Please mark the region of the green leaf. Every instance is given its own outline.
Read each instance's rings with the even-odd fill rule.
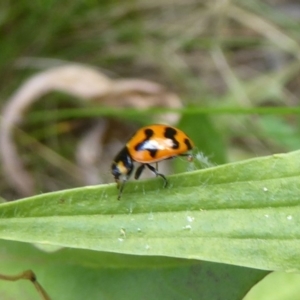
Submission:
[[[126,185],[121,201],[117,201],[117,191],[114,184],[86,187],[40,195],[19,201],[0,204],[0,238],[10,240],[49,244],[61,246],[127,254],[155,256],[166,256],[220,262],[268,270],[300,270],[300,258],[298,254],[300,247],[300,198],[299,194],[300,182],[300,151],[285,154],[281,154],[249,160],[169,177],[169,187],[163,190],[161,178],[145,181],[130,182]]]
[[[159,299],[173,300],[188,299],[198,299],[200,294],[202,299],[218,299],[227,300],[241,299],[253,285],[264,277],[267,273],[266,271],[256,270],[221,264],[212,263],[163,257],[147,257],[105,253],[87,250],[75,249],[65,249],[52,253],[47,253],[40,251],[31,245],[17,242],[0,241],[0,249],[1,273],[16,274],[26,269],[32,269],[35,273],[39,282],[53,299],[73,300],[92,299],[142,299],[146,300]],[[0,280],[0,286],[1,296],[7,299],[40,300],[32,284],[23,280],[13,283]],[[114,261],[111,265],[104,266],[105,262],[109,262]]]
[[[295,150],[300,148],[299,130],[290,124],[284,119],[278,116],[269,115],[271,116],[262,116],[258,122],[261,127],[261,130],[259,134],[263,139],[275,142],[277,144],[284,147],[289,150]]]
[[[297,299],[299,298],[300,290],[300,274],[298,273],[274,272],[272,272],[251,289],[250,291],[243,300],[257,300],[274,299],[278,300]]]
[[[178,127],[185,131],[188,135],[201,150],[203,154],[216,164],[224,164],[226,161],[226,148],[222,140],[221,136],[220,131],[216,129],[212,121],[210,116],[206,114],[196,114],[194,115],[184,116],[181,120]],[[185,166],[186,169],[186,163]],[[184,168],[181,169],[184,170]]]

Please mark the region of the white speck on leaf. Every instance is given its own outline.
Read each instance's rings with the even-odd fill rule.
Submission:
[[[290,215],[288,215],[287,218],[288,220],[292,220],[293,217]]]
[[[118,238],[118,240],[119,242],[123,242],[125,240],[122,238]]]
[[[131,206],[130,204],[129,210],[129,214],[132,214],[133,210],[132,204]]]
[[[153,220],[154,219],[152,211],[150,214],[149,212],[148,220]]]
[[[194,217],[188,216],[187,217],[187,221],[189,222],[193,222],[194,221]]]
[[[185,230],[191,230],[192,229],[191,225],[187,225],[182,228]]]
[[[267,218],[270,216],[267,214],[264,216]]]
[[[124,238],[126,237],[126,230],[123,228],[121,228],[120,231],[121,236]]]
[[[267,192],[268,190],[267,186],[266,188],[265,186],[263,189],[264,192]]]

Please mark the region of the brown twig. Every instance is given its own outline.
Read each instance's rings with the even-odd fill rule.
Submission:
[[[28,280],[30,280],[34,285],[36,289],[40,295],[43,300],[52,300],[44,289],[38,282],[36,276],[34,272],[30,270],[27,270],[17,275],[6,275],[0,274],[0,279],[10,281],[15,281],[23,279]]]

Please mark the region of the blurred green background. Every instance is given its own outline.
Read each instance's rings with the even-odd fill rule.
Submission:
[[[203,151],[213,165],[275,153],[292,151],[300,148],[299,96],[300,92],[300,4],[297,0],[242,1],[148,0],[102,1],[59,1],[55,0],[31,1],[18,1],[2,0],[0,6],[0,106],[4,105],[21,84],[31,76],[42,70],[65,63],[82,63],[97,68],[111,78],[136,78],[150,80],[161,84],[179,95],[184,106],[181,120],[178,126],[187,131],[194,140],[199,151]],[[80,134],[89,126],[90,119],[79,115],[75,118],[56,121],[55,117],[61,109],[82,107],[77,98],[55,92],[44,96],[31,108],[21,133],[16,133],[16,142],[20,146],[38,142],[72,164],[74,160],[74,148]],[[78,182],[66,173],[62,174],[49,163],[51,154],[41,150],[39,156],[29,152],[24,156],[26,163],[39,179],[38,187],[42,192],[78,186]],[[250,299],[298,299],[300,277],[277,273]],[[0,172],[0,196],[9,201],[20,197],[17,191],[7,183],[6,173]],[[145,123],[144,115],[128,117],[125,111],[117,116],[122,122]],[[36,115],[41,112],[45,115],[55,116],[50,120],[33,121]],[[284,292],[274,294],[274,286]],[[63,129],[62,124],[69,124],[68,130]],[[177,171],[185,169],[177,165]],[[100,170],[106,174],[110,170]]]

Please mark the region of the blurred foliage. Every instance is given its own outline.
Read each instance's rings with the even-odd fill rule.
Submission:
[[[39,70],[60,64],[65,61],[88,64],[98,68],[113,78],[137,77],[157,81],[177,92],[191,111],[197,106],[207,109],[204,115],[184,115],[180,125],[195,140],[198,150],[203,152],[215,164],[298,149],[300,144],[299,100],[300,92],[300,45],[300,4],[294,0],[209,1],[181,0],[149,1],[145,0],[107,1],[71,1],[45,0],[21,1],[3,0],[0,4],[0,107],[25,79]],[[72,162],[74,146],[80,134],[88,125],[78,116],[75,120],[43,121],[32,126],[29,118],[24,127],[29,136]],[[25,159],[40,180],[49,184],[41,184],[41,190],[59,185],[62,189],[77,185],[67,173],[63,174],[49,164],[46,150],[38,157],[34,151],[26,151]],[[30,114],[34,119],[34,112],[53,116],[61,110],[80,106],[75,99],[54,93],[46,96],[32,107]],[[6,184],[3,172],[0,176],[0,195],[6,199],[17,199],[17,193]],[[269,294],[274,290],[274,285],[280,290],[291,278],[282,273],[269,288]],[[16,138],[21,145],[35,145],[25,134],[17,133]],[[249,109],[249,113],[227,112],[228,108]],[[131,120],[143,123],[144,117],[135,117]],[[289,113],[279,113],[287,107],[292,108]],[[251,299],[268,299],[268,296],[256,296]],[[260,109],[268,108],[267,114],[260,114]],[[201,126],[201,135],[197,126],[197,117]],[[184,167],[175,165],[177,170],[184,170]],[[278,113],[271,114],[274,107]]]

